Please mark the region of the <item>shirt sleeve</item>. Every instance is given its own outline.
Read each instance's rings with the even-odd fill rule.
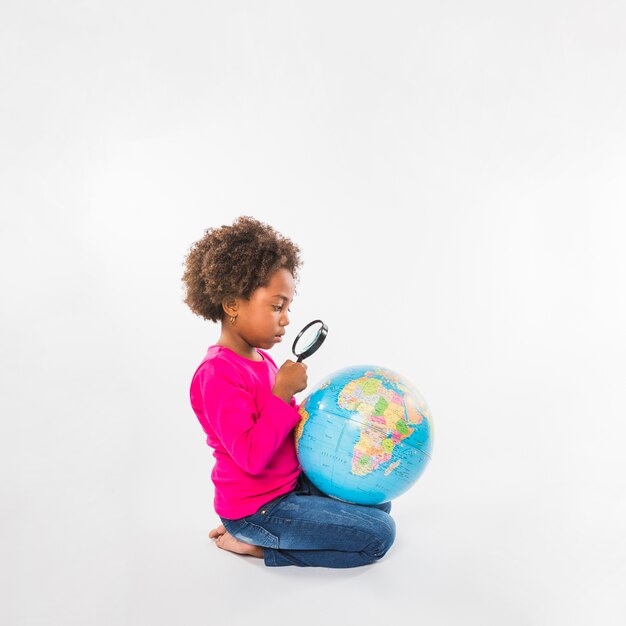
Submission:
[[[298,406],[293,395],[289,404],[267,390],[261,411],[257,407],[252,394],[246,387],[243,379],[237,369],[227,362],[218,359],[208,365],[199,373],[202,392],[202,400],[205,417],[224,447],[239,466],[249,474],[258,474],[262,472],[285,439],[301,418],[297,410]]]

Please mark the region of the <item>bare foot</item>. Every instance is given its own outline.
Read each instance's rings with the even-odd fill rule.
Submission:
[[[239,554],[250,555],[259,558],[263,558],[263,549],[261,546],[257,546],[239,541],[228,532],[222,524],[209,532],[209,536],[219,548]]]

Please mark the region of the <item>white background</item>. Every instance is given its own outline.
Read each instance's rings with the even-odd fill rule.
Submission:
[[[0,53],[1,455],[0,620],[7,625],[129,625],[396,623],[486,625],[623,624],[626,619],[626,525],[624,439],[625,323],[626,8],[618,1],[264,2],[108,2],[3,2],[0,11]],[[387,556],[374,565],[349,570],[265,567],[261,560],[220,551],[206,536],[217,523],[210,480],[213,458],[188,401],[189,379],[220,328],[193,315],[183,302],[182,259],[206,228],[227,224],[243,213],[267,222],[301,246],[304,261],[288,335],[270,354],[281,365],[299,328],[318,316],[330,325],[326,345],[308,361],[310,388],[334,370],[356,363],[376,363],[404,374],[426,396],[436,425],[433,461],[415,486],[393,503],[398,538]]]

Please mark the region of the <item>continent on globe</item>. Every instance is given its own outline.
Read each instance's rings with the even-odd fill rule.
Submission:
[[[298,452],[298,447],[300,439],[309,416],[308,412],[300,406],[299,411],[300,415],[302,416],[301,419],[296,426],[294,432],[295,437],[295,441],[296,453]]]
[[[377,469],[379,465],[390,460],[395,446],[398,442],[409,437],[414,431],[408,427],[408,417],[405,412],[402,396],[391,388],[387,388],[375,372],[368,371],[361,377],[348,383],[340,392],[338,398],[338,405],[363,417],[364,423],[359,440],[355,445],[352,461],[352,472],[360,476]],[[418,414],[419,420],[414,423],[421,421],[422,416]]]

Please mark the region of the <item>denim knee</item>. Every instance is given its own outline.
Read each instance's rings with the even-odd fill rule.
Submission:
[[[396,536],[396,527],[394,519],[392,517],[388,516],[384,523],[381,523],[374,536],[372,544],[371,554],[374,560],[378,560],[385,555],[393,544]]]

